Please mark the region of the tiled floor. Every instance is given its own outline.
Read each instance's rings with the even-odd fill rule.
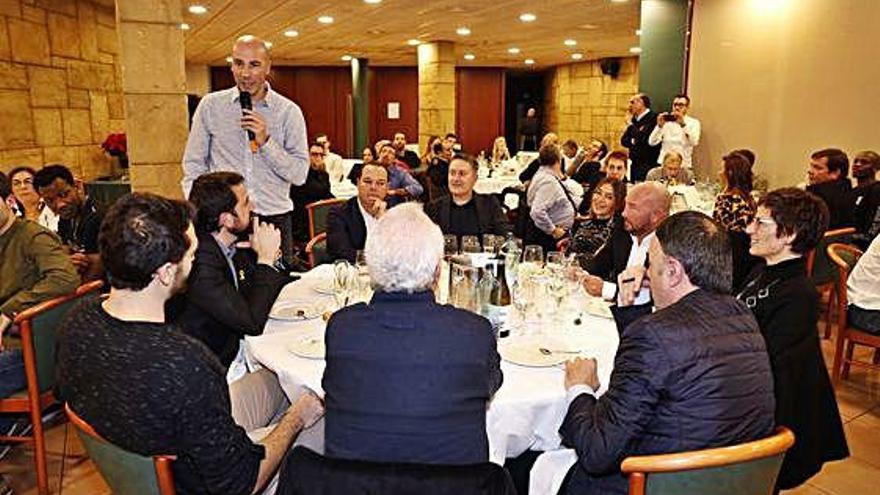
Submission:
[[[877,484],[880,479],[880,371],[867,371],[863,368],[853,368],[850,378],[839,386],[837,391],[838,403],[845,426],[851,457],[841,462],[826,464],[822,472],[800,488],[785,493],[791,495],[864,495],[878,492]],[[85,455],[81,445],[72,428],[65,424],[50,429],[47,434],[51,493],[59,493],[62,467],[62,452],[67,452],[64,465],[62,493],[69,495],[110,495],[110,491],[90,461]],[[31,450],[19,446],[0,464],[0,471],[11,484],[15,494],[25,495],[36,494],[36,483]],[[823,341],[823,350],[827,363],[831,363],[833,341]],[[870,356],[867,350],[859,350],[857,356]]]

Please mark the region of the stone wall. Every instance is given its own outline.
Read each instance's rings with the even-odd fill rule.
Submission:
[[[621,67],[617,78],[613,79],[609,76],[603,75],[598,61],[592,61],[562,65],[550,70],[545,81],[546,95],[544,105],[545,127],[558,134],[561,140],[573,139],[582,144],[593,138],[601,139],[609,145],[610,149],[620,148],[619,141],[626,126],[625,115],[630,97],[638,91],[638,57],[621,58]]]
[[[0,0],[0,170],[5,171],[22,164],[38,168],[46,163],[59,162],[67,164],[75,174],[87,180],[110,173],[112,168],[111,159],[99,146],[110,132],[124,132],[125,126],[120,65],[117,60],[119,50],[113,1],[59,0]]]

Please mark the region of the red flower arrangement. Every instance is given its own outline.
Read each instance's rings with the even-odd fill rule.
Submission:
[[[106,152],[112,156],[118,156],[123,157],[127,155],[127,142],[125,133],[111,133],[105,140],[101,145],[101,146]]]

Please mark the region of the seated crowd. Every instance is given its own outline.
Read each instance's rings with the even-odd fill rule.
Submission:
[[[29,307],[72,291],[86,280],[105,279],[110,294],[78,304],[61,327],[57,349],[57,395],[110,442],[141,455],[174,454],[173,472],[178,493],[256,493],[275,482],[279,493],[294,493],[297,456],[284,457],[303,431],[318,424],[326,458],[377,463],[455,466],[488,463],[487,408],[503,381],[495,334],[486,318],[434,301],[444,255],[444,236],[517,235],[526,244],[574,254],[576,275],[586,294],[609,301],[620,338],[609,383],[600,384],[596,359],[574,359],[565,365],[565,414],[558,431],[563,443],[578,455],[561,489],[566,494],[625,494],[628,488],[620,463],[627,456],[678,452],[730,445],[765,438],[778,426],[790,427],[798,440],[785,456],[775,489],[798,487],[828,463],[850,454],[818,337],[819,295],[807,275],[807,257],[830,228],[855,227],[854,241],[865,251],[848,280],[850,324],[880,335],[880,188],[876,180],[880,155],[866,150],[854,158],[852,188],[847,153],[830,147],[811,154],[806,188],[785,187],[757,195],[754,189],[754,152],[737,149],[721,158],[720,187],[711,214],[673,210],[670,187],[694,185],[693,149],[700,141],[700,121],[688,115],[690,98],[678,94],[669,113],[655,114],[646,95],[638,93],[630,102],[631,122],[617,151],[595,138],[585,148],[547,132],[534,159],[520,174],[520,204],[507,212],[499,196],[475,192],[482,161],[493,165],[511,159],[504,138],[496,139],[487,161],[462,152],[456,134],[431,138],[422,157],[407,148],[403,132],[363,150],[363,160],[347,174],[324,134],[310,146],[306,179],[288,185],[293,214],[291,239],[271,219],[256,215],[253,185],[240,173],[213,171],[192,177],[186,202],[138,192],[124,197],[105,210],[93,200],[66,166],[52,163],[37,171],[22,166],[0,177],[0,399],[25,388],[20,339],[11,333],[15,316]],[[298,278],[284,252],[310,240],[305,205],[333,197],[330,185],[347,179],[356,184],[357,194],[328,210],[325,249],[328,259],[355,262],[361,250],[375,292],[371,301],[345,307],[328,316],[322,399],[309,390],[282,390],[274,372],[252,371],[245,359],[243,337],[261,335],[283,287]],[[27,428],[22,418],[0,413],[0,435]]]

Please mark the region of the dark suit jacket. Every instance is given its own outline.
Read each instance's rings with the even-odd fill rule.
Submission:
[[[579,459],[564,490],[568,495],[627,494],[627,480],[619,471],[620,462],[628,456],[678,452],[724,446],[759,439],[770,434],[774,426],[773,378],[767,353],[757,323],[746,305],[729,296],[697,289],[671,305],[633,323],[622,334],[607,392],[598,399],[588,394],[581,394],[571,402],[560,430],[563,443],[576,449]]]
[[[629,149],[629,157],[632,162],[631,178],[633,182],[644,181],[648,170],[656,165],[661,147],[649,145],[648,138],[656,125],[658,115],[651,110],[637,122],[634,118],[621,137],[621,145]]]
[[[332,260],[343,259],[353,263],[356,257],[356,251],[364,249],[367,234],[366,225],[358,204],[358,197],[354,196],[344,203],[331,209],[328,213],[327,220],[327,252]]]
[[[421,161],[417,153],[410,150],[404,150],[403,156],[397,155],[397,159],[402,162],[409,166],[410,170],[415,170],[421,165]]]
[[[169,304],[169,319],[181,325],[184,332],[204,342],[217,356],[222,364],[228,367],[238,352],[240,339],[247,335],[260,335],[263,331],[269,313],[281,289],[293,279],[288,275],[263,264],[257,264],[249,252],[238,252],[234,258],[239,287],[237,291],[231,270],[219,245],[211,234],[198,234],[199,244],[188,280],[186,293],[175,297]]]
[[[325,448],[327,456],[340,459],[431,464],[473,464],[487,462],[486,410],[488,402],[501,383],[500,359],[491,325],[485,318],[451,306],[437,304],[431,291],[410,294],[377,292],[369,304],[362,303],[339,310],[329,320],[326,332],[326,365],[322,383],[325,394]]]
[[[497,199],[493,196],[474,193],[473,197],[479,231],[466,233],[466,235],[479,235],[486,234],[505,235],[511,230],[503,211]],[[425,212],[441,229],[444,234],[449,233],[450,227],[450,214],[452,199],[450,195],[445,195],[424,206]]]
[[[855,222],[854,213],[854,208],[851,183],[848,178],[844,178],[807,186],[806,190],[817,195],[826,203],[830,215],[828,229],[837,229],[847,227],[854,226]]]
[[[309,241],[308,217],[308,213],[306,206],[310,203],[334,197],[331,191],[329,175],[326,171],[320,171],[310,168],[305,183],[299,186],[291,185],[290,190],[290,196],[293,202],[294,208],[292,213],[293,231],[293,239],[305,242]]]

